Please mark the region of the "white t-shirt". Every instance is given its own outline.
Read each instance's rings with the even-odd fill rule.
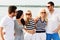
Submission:
[[[0,23],[0,27],[3,27],[3,32],[5,32],[4,39],[7,40],[14,40],[14,23],[13,19],[8,16],[7,16],[3,18]]]
[[[46,28],[46,32],[50,34],[54,33],[56,32],[52,32],[56,29],[56,27],[57,29],[60,24],[60,12],[59,12],[56,10],[55,9],[52,15],[49,13],[48,14],[48,23]]]

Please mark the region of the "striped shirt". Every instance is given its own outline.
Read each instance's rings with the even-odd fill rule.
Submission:
[[[33,19],[30,19],[28,23],[26,25],[26,29],[30,30],[35,29],[35,23]]]
[[[46,28],[47,23],[44,19],[44,21],[41,20],[41,18],[39,18],[36,24],[36,31],[45,31],[45,26]]]

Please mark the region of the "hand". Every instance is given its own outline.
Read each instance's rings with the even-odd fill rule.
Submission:
[[[3,36],[4,35],[7,33],[3,32]]]
[[[2,40],[4,40],[3,36],[1,39]]]
[[[36,32],[33,30],[27,30],[28,33],[33,34]]]
[[[2,40],[4,40],[3,38]]]
[[[36,33],[36,29],[33,29],[33,32]]]
[[[52,32],[58,32],[58,29],[56,29]]]

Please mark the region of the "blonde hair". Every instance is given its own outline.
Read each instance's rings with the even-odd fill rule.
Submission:
[[[30,20],[26,18],[26,16],[28,13],[29,13],[32,18],[32,14],[30,10],[27,10],[26,14],[25,13],[26,22],[27,24],[29,21]]]
[[[39,17],[43,16],[41,15],[42,13],[40,12],[45,11],[46,12],[45,15],[44,19],[45,17],[45,21],[48,21],[47,17],[47,13],[45,8],[42,8],[40,11],[39,15],[37,16]]]

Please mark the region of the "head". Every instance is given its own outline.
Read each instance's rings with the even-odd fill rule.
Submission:
[[[41,9],[40,14],[41,19],[42,18],[46,18],[47,14],[45,9]]]
[[[9,6],[8,11],[9,15],[13,16],[12,17],[16,16],[16,11],[17,7],[15,6]]]
[[[26,17],[27,19],[31,19],[32,17],[31,11],[29,9],[26,13]]]
[[[49,3],[48,1],[47,7],[49,11],[50,11],[54,9],[54,4],[51,0]]]
[[[24,17],[23,12],[22,10],[18,10],[17,12],[16,19],[22,19]]]
[[[22,10],[18,10],[17,12],[16,19],[19,19],[24,26],[25,24],[23,12]]]

